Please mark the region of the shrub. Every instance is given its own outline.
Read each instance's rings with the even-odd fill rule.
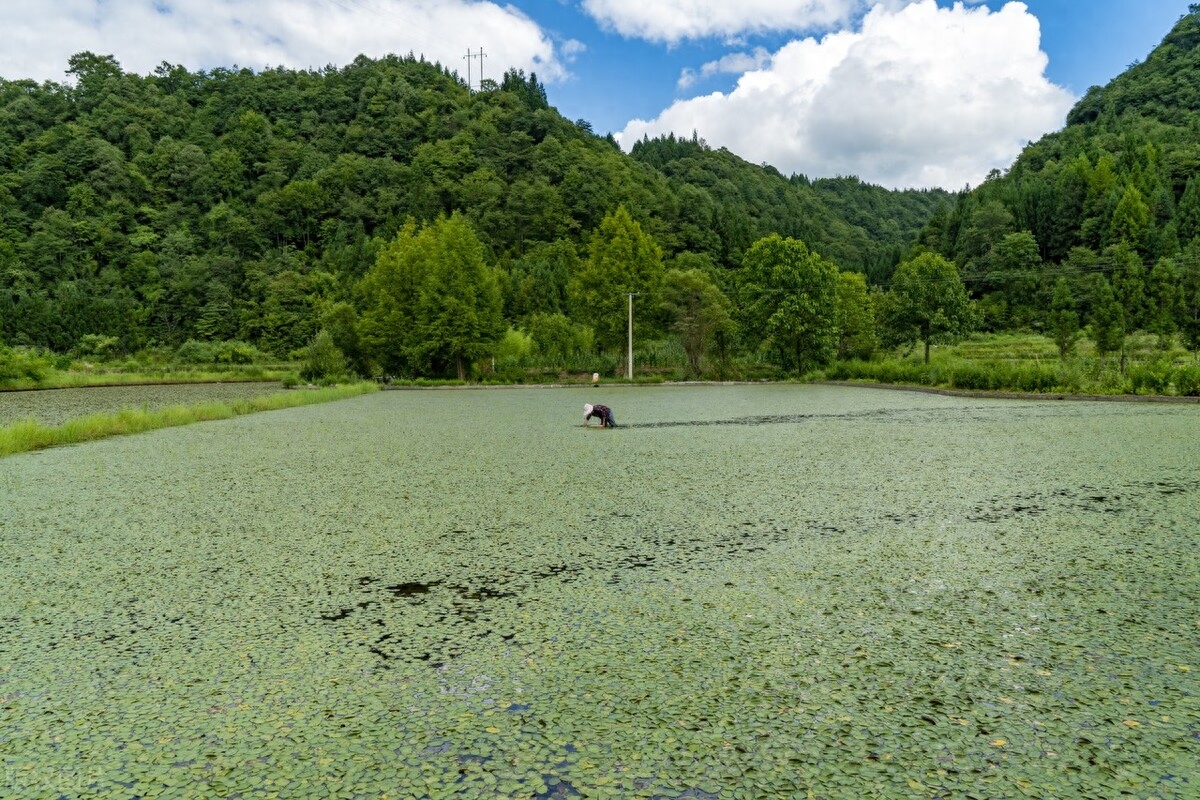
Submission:
[[[95,334],[85,334],[79,341],[73,349],[71,353],[77,357],[85,357],[108,358],[116,353],[120,341],[117,337]]]
[[[534,343],[531,336],[510,326],[505,334],[495,346],[494,356],[497,361],[511,361],[518,362],[530,355],[534,349]]]
[[[1058,373],[1059,377],[1059,382],[1058,387],[1065,392],[1074,393],[1079,393],[1083,392],[1085,383],[1083,374],[1078,366],[1072,363],[1061,366]]]
[[[1194,366],[1181,366],[1174,370],[1172,378],[1177,393],[1182,396],[1200,397],[1200,367]]]
[[[190,364],[205,364],[216,363],[217,344],[212,342],[205,342],[189,339],[176,350],[175,357],[178,362]]]
[[[1104,393],[1121,394],[1132,392],[1131,384],[1124,375],[1118,369],[1110,367],[1104,367],[1099,372],[1096,378],[1096,383],[1098,390]]]
[[[594,333],[591,328],[573,323],[565,315],[537,313],[531,316],[527,323],[527,328],[534,352],[543,362],[565,367],[574,356],[590,354],[594,348]]]
[[[250,364],[265,360],[268,356],[250,343],[234,340],[219,343],[216,349],[215,363],[242,364]]]
[[[212,342],[203,342],[195,340],[188,340],[175,351],[175,361],[187,364],[249,364],[266,360],[267,356],[251,344],[236,340]]]
[[[990,390],[996,388],[995,376],[986,364],[966,362],[955,365],[950,376],[950,385],[956,388],[971,390]]]
[[[334,343],[331,335],[326,329],[321,329],[306,348],[304,362],[299,375],[307,381],[333,382],[346,376],[347,368],[345,357],[339,348]]]
[[[50,360],[28,351],[15,350],[0,345],[0,383],[11,382],[30,381],[34,383],[41,383],[52,366]]]
[[[1171,374],[1165,366],[1160,364],[1140,364],[1129,368],[1129,381],[1134,393],[1139,394],[1165,394],[1170,381]]]
[[[1054,367],[1037,364],[1027,364],[1016,370],[1011,383],[1014,388],[1024,392],[1041,393],[1053,391],[1059,384],[1057,371]]]

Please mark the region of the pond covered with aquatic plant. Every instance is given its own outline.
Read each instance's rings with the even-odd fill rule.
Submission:
[[[1200,791],[1200,704],[1197,697],[1200,590],[1200,410],[1192,406],[968,399],[844,387],[764,386],[400,391],[10,457],[0,467],[0,785],[22,797],[648,797],[652,798],[865,797],[1195,797]],[[612,405],[621,429],[581,428],[583,401]]]
[[[0,392],[0,427],[30,419],[45,425],[59,425],[71,419],[104,413],[115,413],[123,409],[152,409],[178,405],[189,406],[206,403],[245,400],[283,392],[280,382],[246,382],[120,386],[99,386],[93,387]]]

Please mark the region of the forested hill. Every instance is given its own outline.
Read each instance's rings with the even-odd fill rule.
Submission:
[[[974,295],[981,299],[987,325],[994,328],[1038,326],[1050,308],[1057,278],[1066,278],[1078,311],[1088,320],[1103,282],[1117,294],[1126,330],[1149,329],[1168,334],[1175,327],[1170,317],[1182,315],[1175,293],[1182,278],[1189,292],[1200,257],[1200,4],[1193,4],[1155,50],[1104,87],[1092,87],[1069,114],[1067,127],[1027,146],[1006,174],[995,173],[951,210],[936,214],[920,238],[925,245],[957,260]]]
[[[802,240],[844,268],[860,271],[879,282],[888,278],[901,255],[936,210],[952,208],[956,198],[941,189],[893,191],[865,183],[851,176],[811,181],[799,174],[787,179],[773,167],[752,165],[724,148],[715,151],[694,134],[691,139],[667,136],[635,143],[631,151],[632,158],[659,169],[668,179],[674,193],[686,208],[701,209],[690,245],[710,253],[732,267],[748,244],[772,232]],[[702,224],[703,217],[712,218],[712,226]]]
[[[535,311],[564,312],[566,271],[604,217],[622,205],[662,249],[666,263],[679,254],[716,269],[737,267],[745,248],[768,232],[802,236],[845,269],[887,270],[937,204],[949,202],[945,193],[893,193],[855,183],[808,184],[693,142],[689,157],[650,157],[671,142],[644,142],[636,158],[621,153],[615,142],[557,114],[535,77],[513,72],[473,93],[450,71],[415,57],[358,58],[350,65],[316,71],[222,69],[197,73],[165,63],[148,77],[125,73],[113,58],[86,53],[71,58],[67,84],[0,79],[0,344],[32,344],[67,352],[88,334],[118,337],[122,350],[195,341],[243,339],[283,356],[313,337],[320,309],[351,298],[353,287],[408,218],[422,223],[459,211],[470,223],[499,271],[509,323]],[[876,220],[877,207],[892,220]]]

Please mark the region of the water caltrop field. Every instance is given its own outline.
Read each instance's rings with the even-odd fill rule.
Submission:
[[[95,414],[115,414],[122,410],[135,408],[152,409],[173,406],[186,406],[216,402],[235,402],[279,393],[281,389],[279,382],[231,382],[225,383],[155,385],[132,385],[0,392],[0,428],[29,419],[45,425],[60,425],[70,420]]]
[[[993,400],[827,386],[740,386],[396,391],[7,457],[0,466],[0,797],[41,798],[851,798],[1200,797],[1200,407],[1162,404]],[[622,428],[582,428],[583,402],[611,405]]]

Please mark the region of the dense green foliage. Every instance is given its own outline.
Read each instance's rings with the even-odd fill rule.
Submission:
[[[664,312],[673,321],[672,330],[678,334],[687,358],[690,375],[698,377],[702,374],[702,358],[712,341],[725,342],[734,329],[734,324],[730,311],[730,302],[720,290],[709,275],[701,269],[694,268],[689,270],[671,269],[665,273],[662,291]]]
[[[787,179],[771,166],[754,167],[724,148],[714,150],[695,134],[691,139],[668,136],[636,142],[631,151],[632,158],[662,170],[680,203],[676,246],[667,249],[705,253],[721,266],[736,267],[751,244],[773,233],[803,241],[845,269],[864,272],[878,282],[886,279],[899,261],[902,252],[934,212],[952,205],[951,195],[943,190],[889,191],[851,177],[810,180],[799,174]]]
[[[83,53],[70,59],[71,85],[0,80],[0,345],[36,348],[0,357],[3,383],[31,381],[65,356],[106,360],[152,349],[186,363],[248,364],[284,358],[305,362],[304,373],[526,379],[529,371],[623,373],[628,294],[635,295],[634,332],[646,370],[668,352],[689,375],[760,376],[812,370],[836,357],[870,359],[880,348],[946,341],[969,330],[1038,332],[1055,339],[1064,360],[1084,335],[1101,357],[1116,353],[1126,368],[1126,336],[1147,331],[1168,352],[1178,340],[1200,352],[1200,59],[1200,10],[1193,6],[1149,58],[1078,102],[1065,129],[1028,146],[1009,170],[956,197],[940,191],[890,192],[849,177],[815,180],[753,165],[694,136],[643,139],[626,156],[607,138],[557,114],[536,78],[515,71],[473,93],[453,73],[420,58],[391,56],[318,71],[187,70],[165,63],[150,76],[127,75],[112,58]]]
[[[1079,359],[1070,361],[977,361],[950,357],[930,362],[907,359],[896,359],[869,361],[851,360],[839,362],[823,374],[830,380],[866,380],[878,383],[927,386],[963,391],[1012,392],[1031,394],[1057,393],[1075,395],[1150,395],[1184,397],[1200,397],[1200,366],[1186,364],[1177,366],[1161,361],[1140,363],[1123,373],[1118,368],[1100,361]]]
[[[276,357],[301,357],[323,328],[357,373],[466,374],[510,326],[521,329],[541,352],[613,347],[624,324],[619,291],[648,291],[638,334],[671,335],[655,290],[667,267],[706,269],[725,294],[746,250],[761,237],[774,233],[800,238],[845,269],[888,271],[934,207],[949,202],[946,192],[890,192],[849,179],[811,184],[692,141],[669,138],[639,143],[632,157],[552,109],[537,78],[512,71],[474,94],[448,70],[414,57],[359,58],[347,66],[314,71],[223,69],[195,73],[165,62],[149,76],[128,75],[112,57],[82,53],[70,59],[68,84],[0,79],[0,342],[67,353],[100,336],[114,355],[194,343],[240,343]],[[381,329],[387,298],[368,292],[390,248],[443,219],[452,219],[459,236],[474,238],[469,277],[435,269],[416,294],[448,293],[438,314],[426,304],[386,324],[414,326],[403,333]],[[487,295],[483,317],[456,331],[452,321],[479,301],[476,290]],[[640,259],[636,276],[611,273],[635,244]]]
[[[662,250],[622,206],[612,214],[605,217],[590,243],[588,256],[568,286],[568,296],[575,317],[589,325],[595,332],[597,341],[602,347],[615,348],[628,339],[628,295],[637,295],[653,309],[657,304],[663,273]],[[634,334],[645,328],[644,315],[639,315]]]
[[[920,244],[955,261],[979,305],[985,329],[1024,329],[1066,332],[1068,301],[1056,287],[1065,278],[1072,312],[1092,328],[1101,351],[1116,352],[1125,333],[1143,329],[1159,334],[1165,345],[1200,314],[1200,150],[1200,6],[1193,4],[1156,50],[1104,87],[1093,87],[1070,113],[1066,128],[1028,146],[1005,174],[997,172],[953,207],[937,213],[920,236]]]
[[[368,350],[384,368],[399,372],[446,372],[451,366],[461,380],[465,375],[466,363],[487,354],[503,333],[500,295],[496,276],[484,259],[483,247],[470,225],[459,214],[440,219],[418,231],[410,222],[394,240],[383,246],[376,263],[359,284],[358,291],[364,311],[358,327]]]
[[[936,254],[925,253],[901,264],[892,278],[892,285],[884,309],[888,328],[899,344],[924,342],[924,358],[928,364],[930,344],[967,332],[973,326],[972,311],[966,292],[955,265]]]
[[[774,351],[783,368],[801,372],[829,361],[834,353],[837,342],[837,303],[838,271],[836,266],[807,248],[803,242],[773,234],[754,244],[747,253],[739,295],[743,328],[761,331],[763,335],[762,348]]]
[[[842,381],[868,381],[887,384],[926,386],[949,390],[1048,393],[1067,395],[1152,395],[1183,397],[1200,397],[1200,367],[1178,341],[1166,351],[1156,335],[1144,332],[1125,335],[1117,344],[1122,358],[1116,358],[1067,320],[1058,331],[1042,334],[1023,332],[991,333],[976,332],[952,342],[933,346],[927,361],[921,351],[900,349],[873,358],[847,357],[824,368],[820,374],[824,379]],[[1061,355],[1064,340],[1068,346],[1068,357]]]
[[[837,358],[870,358],[879,346],[876,300],[869,292],[865,277],[861,273],[841,272],[837,288],[837,319],[838,337]]]

